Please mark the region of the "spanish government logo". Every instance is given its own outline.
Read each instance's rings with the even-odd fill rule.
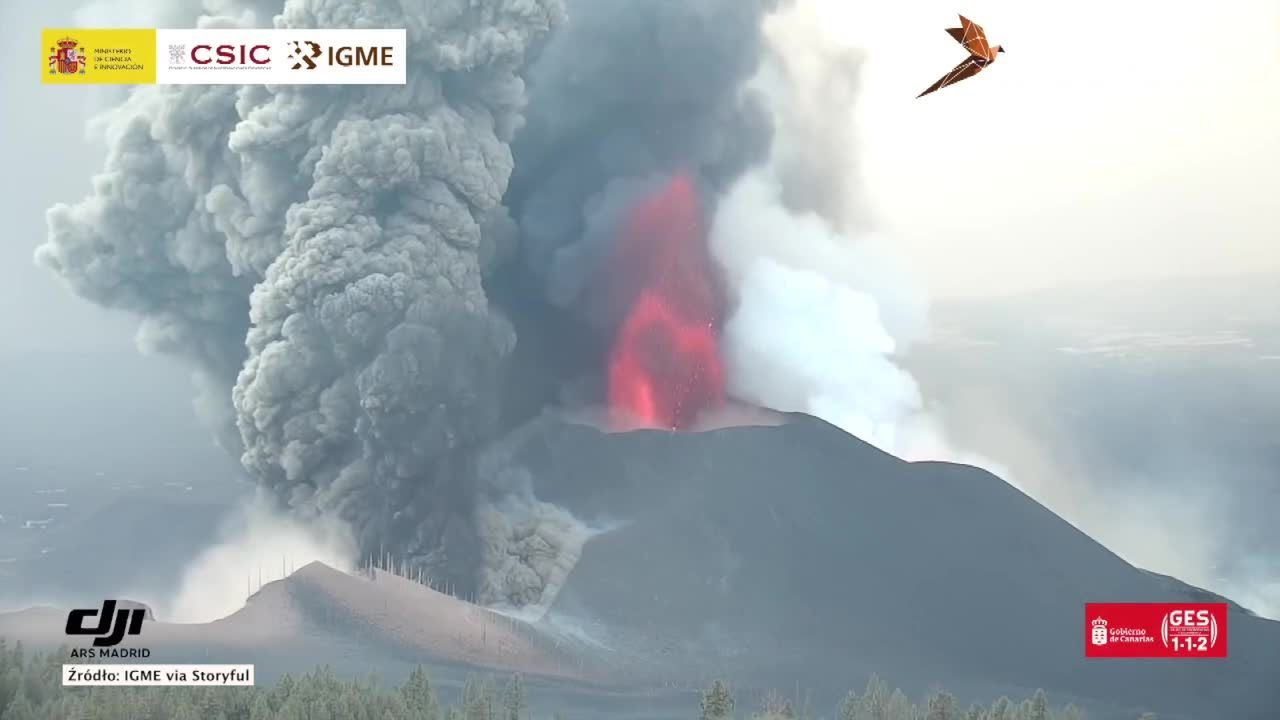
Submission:
[[[72,37],[64,37],[56,42],[55,46],[49,48],[50,54],[48,58],[49,67],[48,74],[53,75],[85,75],[87,67],[86,49],[79,47],[79,42]]]
[[[152,29],[106,28],[42,28],[40,46],[45,55],[41,70],[41,83],[57,85],[102,84],[153,84],[156,80],[156,31]]]

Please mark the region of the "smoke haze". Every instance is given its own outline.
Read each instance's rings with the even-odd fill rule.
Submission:
[[[313,520],[304,523],[294,518],[281,515],[265,502],[255,501],[240,507],[225,520],[218,542],[194,558],[179,580],[173,597],[155,607],[164,621],[184,623],[210,622],[230,615],[243,606],[247,597],[263,585],[280,579],[312,562],[320,562],[343,571],[354,570],[357,565],[357,548],[346,524],[329,519]]]
[[[1010,474],[953,442],[902,356],[928,333],[928,298],[891,231],[882,230],[871,201],[856,117],[865,59],[850,24],[830,22],[835,1],[703,0],[492,0],[470,4],[290,0],[285,3],[209,1],[200,26],[407,27],[412,58],[406,87],[153,87],[134,90],[99,121],[110,152],[86,199],[52,208],[38,260],[87,300],[140,316],[139,346],[185,359],[196,370],[200,410],[219,438],[293,520],[255,510],[232,524],[227,541],[193,565],[173,608],[180,618],[208,618],[238,602],[241,564],[260,561],[253,548],[281,545],[339,566],[384,544],[429,572],[469,585],[494,602],[545,604],[590,535],[575,519],[528,496],[477,499],[474,455],[555,398],[549,390],[513,412],[502,392],[513,385],[542,388],[602,370],[607,342],[623,317],[600,293],[612,282],[607,261],[628,209],[684,172],[699,189],[729,310],[721,335],[730,394],[755,405],[814,414],[904,458],[957,460]],[[1152,509],[1151,532],[1131,532],[1133,518],[1094,510],[1119,501],[1076,478],[1049,471],[1057,459],[1039,457],[1044,474],[1019,473],[1018,485],[1138,562],[1170,515]],[[192,25],[190,10],[133,2],[140,24]],[[1147,558],[1199,578],[1213,553]],[[528,356],[544,328],[564,325],[571,340],[554,352]],[[335,517],[352,526],[349,541],[309,534]],[[196,598],[204,583],[228,587],[227,597]],[[100,3],[83,17],[103,17]]]

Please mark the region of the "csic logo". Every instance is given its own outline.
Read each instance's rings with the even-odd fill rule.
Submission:
[[[91,644],[96,647],[112,647],[119,644],[126,635],[139,635],[146,612],[146,609],[130,609],[124,608],[116,609],[117,600],[105,600],[101,609],[74,609],[68,614],[65,631],[68,636],[96,636]],[[95,615],[99,616],[97,624],[93,627],[85,628],[85,621]]]
[[[330,46],[326,48],[315,42],[305,41],[291,41],[292,49],[289,56],[294,61],[291,70],[315,70],[318,65],[317,58],[321,58],[324,63],[331,67],[392,67],[395,62],[393,55],[394,48],[390,46]]]
[[[221,44],[217,45],[199,44],[191,48],[190,57],[193,63],[202,66],[216,65],[221,66],[237,65],[242,66],[267,66],[270,62],[270,46],[266,44],[247,45],[243,44]]]

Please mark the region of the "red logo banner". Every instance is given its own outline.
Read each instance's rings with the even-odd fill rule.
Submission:
[[[1227,658],[1227,605],[1223,603],[1089,603],[1085,605],[1084,649],[1087,658],[1157,658],[1180,657]]]

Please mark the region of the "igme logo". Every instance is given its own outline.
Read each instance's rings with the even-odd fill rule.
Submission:
[[[321,47],[318,43],[307,40],[301,41],[291,41],[292,49],[289,57],[295,61],[291,69],[295,70],[305,68],[309,70],[315,69],[318,66],[314,59],[320,56],[322,51]]]
[[[292,48],[288,57],[295,61],[291,68],[296,71],[300,69],[315,70],[321,62],[330,67],[392,67],[395,63],[395,47],[391,46],[363,45],[329,45],[325,48],[319,43],[307,40],[289,42]]]
[[[68,614],[65,631],[67,635],[79,635],[96,636],[92,643],[96,647],[111,647],[119,644],[126,635],[138,635],[146,613],[146,609],[132,609],[124,608],[116,609],[117,600],[105,600],[101,609],[73,609]],[[85,627],[85,620],[99,614],[98,624],[90,629]]]

